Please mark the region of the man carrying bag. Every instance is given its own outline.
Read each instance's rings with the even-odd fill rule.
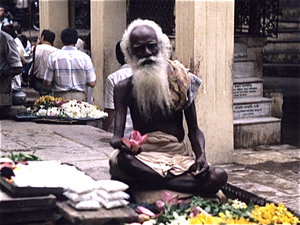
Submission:
[[[31,68],[30,73],[30,79],[29,86],[33,88],[38,92],[39,92],[40,96],[47,95],[51,94],[52,92],[52,86],[48,87],[47,87],[43,85],[44,75],[46,68],[49,55],[54,52],[58,50],[57,48],[53,47],[53,43],[55,39],[55,33],[49,30],[43,30],[41,34],[41,36],[38,40],[37,45],[33,47],[33,56]]]

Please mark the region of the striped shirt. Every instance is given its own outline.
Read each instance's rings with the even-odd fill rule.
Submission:
[[[77,91],[86,92],[87,83],[96,81],[96,76],[92,62],[90,57],[86,54],[76,49],[76,47],[64,46],[62,49],[52,53],[49,57],[46,69],[44,76],[44,80],[48,81],[53,82],[53,92],[57,92],[68,91],[72,90]]]

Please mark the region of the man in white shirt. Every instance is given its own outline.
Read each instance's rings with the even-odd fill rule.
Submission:
[[[24,47],[22,44],[21,40],[18,38],[13,26],[11,23],[4,23],[1,29],[3,31],[10,35],[14,40],[16,44],[19,54],[21,60],[23,68],[28,62],[25,58],[26,55]],[[21,78],[22,72],[21,74],[14,76],[11,81],[11,86],[13,90],[20,89],[21,87],[21,82],[22,84]]]
[[[54,52],[58,50],[57,48],[53,47],[53,43],[55,39],[55,33],[49,30],[43,30],[36,46],[33,47],[33,60],[31,68],[32,71],[31,84],[34,89],[39,92],[40,96],[44,95],[48,95],[52,93],[52,84],[50,87],[46,87],[43,85],[44,75],[45,73],[49,55]]]
[[[103,129],[105,130],[113,133],[114,129],[114,93],[113,95],[115,85],[120,81],[125,79],[131,76],[132,75],[132,71],[129,65],[125,63],[124,56],[124,55],[121,50],[120,46],[120,42],[118,42],[116,46],[116,57],[118,61],[121,65],[121,68],[117,71],[109,75],[107,78],[105,86],[105,106],[104,111],[108,113],[108,116],[103,123]],[[132,126],[132,122],[129,109],[127,109],[126,123],[125,127],[124,136],[128,138],[133,130]]]
[[[53,84],[52,92],[55,97],[63,97],[69,99],[74,99],[82,101],[86,101],[87,99],[86,94],[87,86],[95,87],[96,83],[96,76],[91,58],[86,54],[76,49],[75,45],[76,45],[78,38],[78,34],[76,30],[71,28],[65,28],[61,33],[61,40],[64,45],[62,49],[57,51],[53,53],[49,56],[46,70],[44,76],[44,85],[49,87]]]
[[[0,76],[14,76],[21,73],[22,71],[22,65],[17,48],[16,44],[14,40],[10,35],[5,32],[0,30]]]

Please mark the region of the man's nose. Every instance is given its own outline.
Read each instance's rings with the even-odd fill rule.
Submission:
[[[146,46],[145,45],[144,52],[143,56],[147,58],[153,55],[151,50]]]

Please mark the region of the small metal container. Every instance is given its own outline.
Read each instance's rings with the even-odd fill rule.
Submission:
[[[26,99],[26,93],[23,92],[22,89],[14,89],[12,95],[13,106],[14,105],[23,105],[25,103]]]

